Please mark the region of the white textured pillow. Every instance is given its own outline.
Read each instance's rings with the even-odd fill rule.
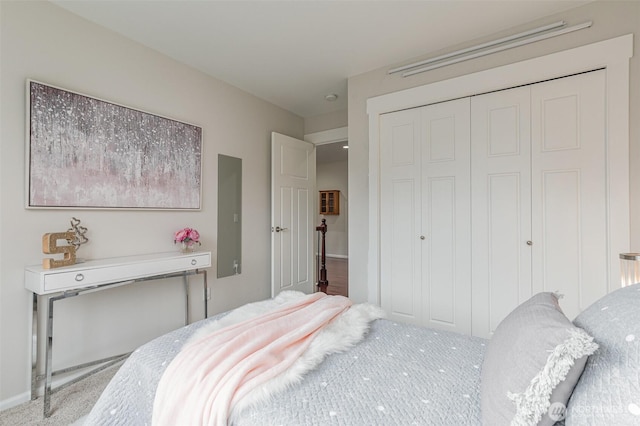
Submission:
[[[488,345],[482,367],[481,384],[481,403],[483,424],[495,426],[510,425],[552,425],[564,415],[564,409],[576,383],[579,379],[587,359],[598,347],[585,331],[573,325],[562,312],[558,304],[558,297],[552,293],[539,293],[516,308],[500,323]],[[552,405],[561,410],[549,412]]]

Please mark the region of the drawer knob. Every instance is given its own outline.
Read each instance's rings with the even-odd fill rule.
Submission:
[[[80,273],[75,276],[75,281],[77,281],[78,282],[83,280],[84,279],[84,275]]]
[[[196,259],[192,259],[191,262],[192,265],[196,265],[197,264],[197,260]]]

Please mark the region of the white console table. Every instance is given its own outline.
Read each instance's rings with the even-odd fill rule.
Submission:
[[[205,268],[211,267],[211,252],[197,252],[186,254],[172,252],[135,256],[123,257],[88,261],[70,266],[52,269],[43,269],[41,265],[29,266],[25,268],[25,288],[33,293],[33,317],[32,380],[31,398],[36,400],[38,382],[44,379],[44,417],[49,417],[50,409],[51,395],[56,392],[127,357],[130,354],[122,354],[57,371],[52,370],[53,325],[54,301],[137,282],[176,277],[183,277],[185,292],[185,326],[189,320],[188,275],[202,274],[204,283],[204,316],[207,317],[207,277]],[[45,375],[37,375],[37,363],[41,350],[38,341],[38,300],[40,296],[48,296],[45,354]],[[101,366],[91,371],[52,389],[52,376],[100,364]]]

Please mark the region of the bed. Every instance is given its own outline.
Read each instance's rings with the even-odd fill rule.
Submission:
[[[640,425],[640,284],[613,291],[584,311],[572,324],[565,318],[558,330],[576,328],[585,344],[576,352],[575,345],[559,355],[573,357],[545,406],[548,411],[542,418],[521,422],[512,421],[514,395],[510,400],[499,390],[501,385],[521,391],[509,378],[531,380],[527,368],[541,371],[548,367],[549,343],[536,340],[553,334],[536,329],[536,323],[548,327],[546,314],[554,309],[556,295],[549,293],[534,296],[509,315],[498,328],[491,341],[469,336],[378,319],[373,320],[361,341],[350,349],[330,354],[297,383],[233,412],[230,425],[428,425],[535,424],[598,425],[603,424]],[[224,320],[226,313],[171,332],[136,349],[111,381],[85,421],[85,425],[151,425],[156,388],[164,372],[192,336],[213,322]],[[487,375],[496,366],[513,373]],[[536,351],[543,366],[526,357]],[[498,388],[499,401],[487,401]],[[514,338],[513,327],[534,327],[528,332],[518,328]],[[546,319],[531,319],[542,313]],[[565,395],[554,394],[559,388]],[[501,340],[509,344],[500,348]]]

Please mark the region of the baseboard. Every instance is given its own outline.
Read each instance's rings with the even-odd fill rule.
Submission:
[[[4,400],[0,400],[0,411],[3,411],[12,408],[21,404],[29,401],[31,396],[29,391],[23,393],[10,398]]]
[[[52,379],[52,388],[54,389],[91,371],[91,366],[83,369],[62,374]],[[12,408],[23,403],[28,402],[31,398],[31,390],[5,400],[0,400],[0,411]],[[44,381],[40,380],[40,382],[35,390],[37,398],[44,395]]]

